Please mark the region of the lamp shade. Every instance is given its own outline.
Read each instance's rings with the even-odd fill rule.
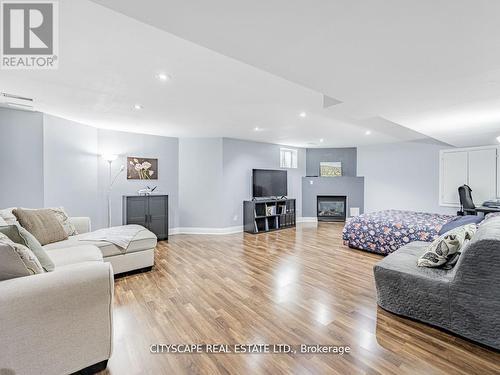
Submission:
[[[102,158],[105,160],[109,162],[113,161],[117,159],[118,155],[114,154],[104,154],[103,153]]]

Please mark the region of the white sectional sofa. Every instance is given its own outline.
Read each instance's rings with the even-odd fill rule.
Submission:
[[[110,264],[103,262],[102,252],[91,244],[51,250],[48,254],[55,265],[55,271],[0,281],[0,374],[37,375],[69,374],[86,368],[90,373],[104,369],[112,351],[113,325],[112,313],[114,282],[113,270]]]
[[[119,274],[125,272],[152,267],[154,264],[154,252],[157,242],[157,238],[155,234],[145,228],[134,237],[127,249],[123,249],[107,241],[81,241],[80,239],[91,230],[91,225],[90,218],[86,217],[70,217],[69,219],[77,230],[79,234],[74,236],[70,236],[67,240],[49,244],[43,247],[48,253],[64,251],[64,249],[75,247],[90,245],[96,246],[102,253],[104,261],[112,264],[114,273]]]

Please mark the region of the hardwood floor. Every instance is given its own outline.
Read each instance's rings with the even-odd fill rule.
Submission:
[[[372,267],[381,258],[376,255],[343,247],[341,239],[341,224],[301,224],[295,229],[258,235],[240,234],[218,236],[210,235],[177,235],[157,245],[156,264],[152,271],[116,279],[114,320],[115,326],[114,351],[105,374],[378,374],[500,374],[500,354],[429,326],[393,315],[377,307]],[[349,345],[352,353],[342,355],[318,354],[149,354],[151,344],[180,344],[184,343],[225,344],[249,343],[322,344]]]

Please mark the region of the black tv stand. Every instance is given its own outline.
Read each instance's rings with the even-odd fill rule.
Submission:
[[[288,228],[295,227],[296,223],[296,199],[283,199],[279,198],[257,199],[253,199],[248,201],[244,201],[244,231],[253,234],[273,231]]]

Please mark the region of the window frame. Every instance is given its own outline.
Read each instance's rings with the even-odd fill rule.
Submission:
[[[298,151],[299,150],[290,148],[284,147],[280,147],[280,168],[287,169],[297,169],[298,167]],[[287,156],[285,155],[289,155],[288,160],[286,160]]]

